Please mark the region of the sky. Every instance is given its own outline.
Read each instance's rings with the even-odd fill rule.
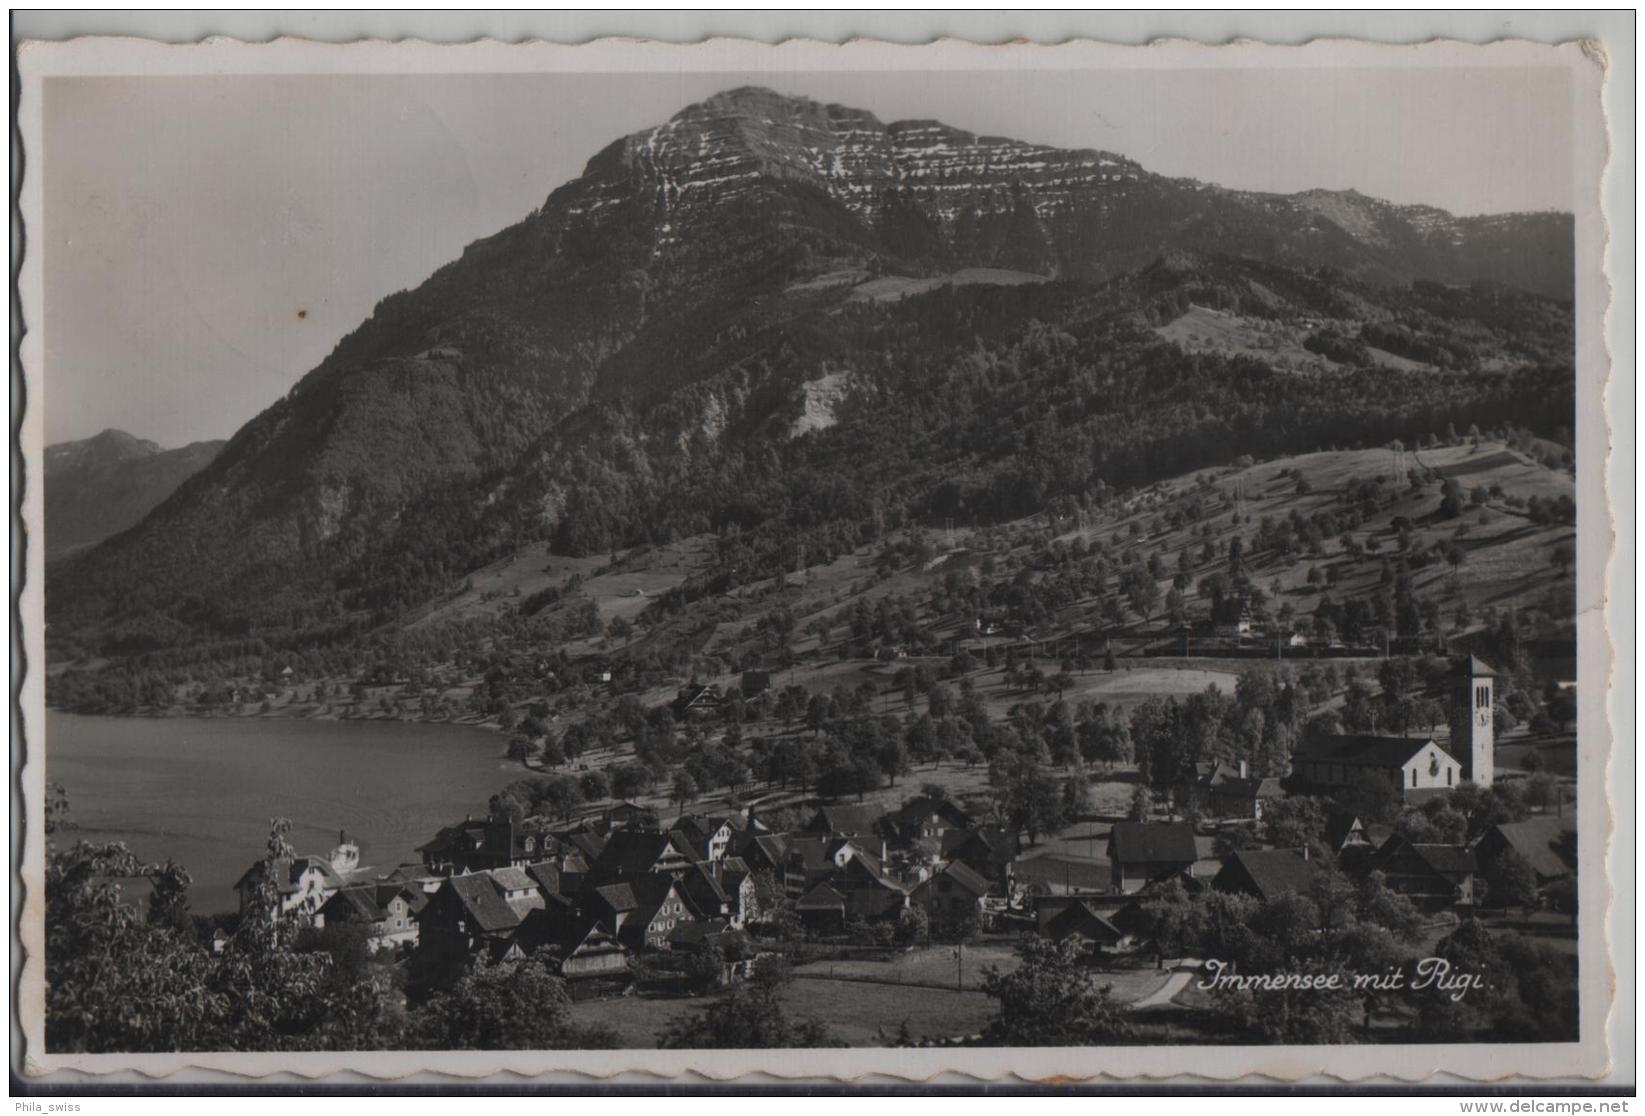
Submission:
[[[287,391],[390,293],[416,285],[469,244],[525,217],[610,141],[661,122],[714,92],[748,83],[864,108],[886,121],[930,117],[967,130],[1058,146],[1107,150],[1133,158],[1153,172],[1257,190],[1341,189],[1468,214],[1573,208],[1568,73],[1562,69],[1157,70],[960,73],[559,74],[382,76],[51,78],[45,84],[43,115],[44,268],[42,404],[48,445],[116,427],[169,447],[228,435]]]

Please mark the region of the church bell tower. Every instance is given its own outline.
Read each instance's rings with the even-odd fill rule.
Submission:
[[[1496,672],[1476,656],[1470,655],[1457,667],[1455,692],[1451,717],[1451,750],[1463,767],[1463,777],[1481,787],[1490,787],[1494,779],[1494,692]]]

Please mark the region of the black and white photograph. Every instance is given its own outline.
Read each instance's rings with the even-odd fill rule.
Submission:
[[[772,47],[159,45],[102,39],[21,50],[23,140],[26,628],[22,985],[29,1065],[194,1066],[461,1066],[760,1067],[776,1075],[890,1066],[1245,1072],[1599,1073],[1615,985],[1602,920],[1611,901],[1604,570],[1614,526],[1600,479],[1617,426],[1605,424],[1602,63],[1578,44],[1156,48]]]

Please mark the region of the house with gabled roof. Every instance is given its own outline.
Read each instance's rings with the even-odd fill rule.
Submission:
[[[884,815],[879,809],[866,805],[821,805],[803,828],[803,832],[821,836],[842,836],[879,841],[878,823]]]
[[[630,878],[625,881],[634,899],[634,906],[616,933],[617,939],[634,952],[669,949],[669,937],[679,925],[696,920],[674,878],[664,874],[650,874]]]
[[[1193,782],[1186,788],[1188,800],[1209,815],[1216,818],[1260,821],[1265,804],[1285,796],[1279,779],[1254,777],[1250,773],[1248,763],[1242,759],[1235,766],[1215,760],[1195,764]]]
[[[621,829],[613,832],[605,842],[598,856],[590,863],[589,878],[599,883],[654,873],[681,874],[698,858],[687,840],[677,833],[635,829]]]
[[[416,916],[429,901],[429,896],[417,885],[381,881],[348,885],[334,893],[318,911],[315,922],[317,927],[361,925],[366,928],[368,947],[374,952],[403,945],[413,946],[418,942],[419,928]]]
[[[1135,892],[1157,879],[1182,874],[1194,877],[1198,854],[1192,826],[1187,823],[1162,823],[1120,822],[1112,826],[1107,846],[1107,857],[1111,864],[1112,889],[1121,892]]]
[[[538,910],[530,913],[516,933],[516,940],[527,955],[549,951],[557,962],[558,973],[566,982],[567,990],[573,1000],[585,999],[602,991],[623,987],[630,982],[629,951],[595,915],[585,913]]]
[[[986,825],[963,829],[952,829],[943,834],[941,858],[947,861],[960,860],[990,882],[992,894],[1007,896],[1010,892],[1014,866],[1021,853],[1021,838],[1018,832],[999,826]]]
[[[328,859],[317,856],[305,855],[272,861],[279,915],[314,915],[345,883]],[[260,860],[254,863],[235,883],[242,917],[262,901],[261,891],[269,862]]]
[[[492,960],[502,959],[514,952],[513,933],[521,923],[523,914],[505,900],[503,893],[489,875],[481,872],[449,877],[418,914],[420,951],[438,957],[467,959],[483,952]]]
[[[794,909],[802,924],[812,932],[836,932],[843,928],[846,915],[846,897],[841,891],[826,882],[819,883],[795,900]]]
[[[553,847],[544,848],[544,843],[553,839],[523,828],[510,817],[488,817],[480,819],[467,818],[463,823],[441,828],[435,837],[418,848],[426,867],[445,874],[455,874],[507,867],[522,867],[538,859]]]
[[[787,858],[787,837],[782,833],[746,833],[735,845],[735,855],[741,859],[751,872],[770,871],[780,875]]]
[[[973,826],[973,821],[963,808],[949,800],[917,795],[885,817],[885,826],[890,829],[897,844],[907,846],[919,841],[940,840],[949,832],[967,830]]]
[[[670,829],[690,846],[696,859],[706,861],[719,861],[727,855],[737,835],[742,832],[746,824],[740,815],[707,816],[694,814],[686,814],[677,819]]]
[[[1234,852],[1225,858],[1223,867],[1211,881],[1211,886],[1217,891],[1249,895],[1266,903],[1286,893],[1307,895],[1322,869],[1306,850],[1282,849],[1249,849]]]
[[[680,689],[670,707],[676,721],[701,720],[717,715],[723,702],[721,691],[716,684],[700,685],[693,684]]]
[[[1053,903],[1042,902],[1036,906],[1036,916],[1040,935],[1056,942],[1063,942],[1072,939],[1081,943],[1089,951],[1114,947],[1127,939],[1128,935],[1113,923],[1096,904],[1081,896],[1058,897],[1062,901]]]
[[[1360,817],[1350,812],[1342,810],[1333,810],[1328,813],[1323,835],[1324,843],[1329,851],[1339,855],[1350,849],[1372,847],[1372,842],[1367,829]]]
[[[715,919],[729,920],[734,912],[734,899],[724,887],[718,874],[719,863],[696,862],[689,866],[678,878],[679,890],[695,918],[700,920]]]
[[[948,863],[914,888],[911,897],[913,903],[925,911],[933,925],[957,926],[972,918],[980,918],[983,910],[983,901],[990,891],[990,882],[962,861],[956,860]]]
[[[629,826],[655,827],[657,823],[656,810],[630,800],[624,800],[606,809],[602,816],[608,824],[608,829],[612,829]]]
[[[1387,780],[1408,801],[1416,801],[1452,790],[1464,780],[1462,764],[1432,738],[1363,735],[1334,735],[1302,746],[1293,754],[1291,782],[1296,791],[1329,794],[1341,788],[1356,786],[1370,772]]]
[[[1523,858],[1535,874],[1540,886],[1575,874],[1576,868],[1576,837],[1573,818],[1559,816],[1542,816],[1515,822],[1500,823],[1487,829],[1474,846],[1477,863],[1482,867],[1492,865],[1506,850],[1511,849]]]
[[[1383,873],[1386,885],[1392,890],[1404,895],[1422,910],[1436,910],[1459,906],[1473,906],[1475,898],[1474,884],[1477,868],[1474,850],[1466,846],[1435,843],[1417,843],[1396,832],[1377,851],[1371,859],[1372,868]]]
[[[790,897],[796,898],[823,881],[836,878],[855,857],[868,856],[875,866],[869,875],[883,874],[883,866],[877,856],[854,838],[817,835],[792,835],[785,843],[783,877],[786,890]]]

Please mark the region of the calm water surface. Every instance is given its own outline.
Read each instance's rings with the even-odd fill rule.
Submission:
[[[79,839],[124,841],[145,860],[176,859],[192,874],[192,907],[201,914],[235,909],[234,882],[265,847],[270,817],[291,818],[291,840],[299,852],[325,854],[335,845],[338,829],[346,829],[361,847],[361,863],[384,869],[417,859],[414,850],[441,826],[484,811],[488,798],[522,772],[504,757],[504,736],[472,726],[270,719],[121,718],[47,712],[47,779],[65,785]]]

